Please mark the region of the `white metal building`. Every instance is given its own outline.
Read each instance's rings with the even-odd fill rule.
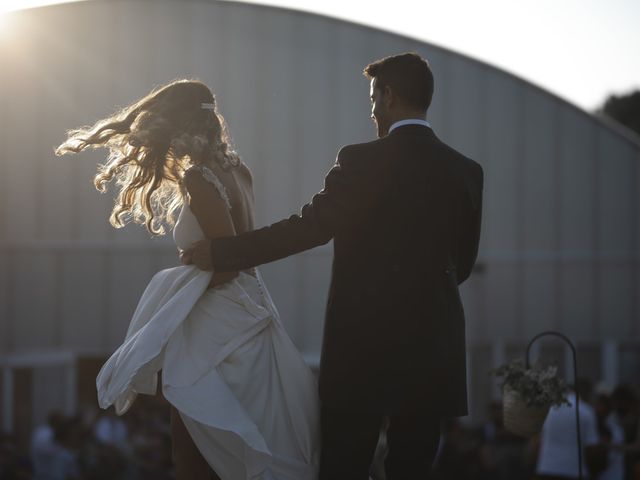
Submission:
[[[462,290],[467,314],[472,418],[480,418],[494,390],[486,371],[493,365],[521,353],[529,338],[542,330],[560,329],[577,343],[581,370],[593,379],[605,379],[611,385],[640,376],[640,281],[639,260],[640,224],[640,138],[606,123],[523,80],[475,60],[423,42],[334,19],[289,10],[210,0],[94,0],[11,13],[0,41],[0,365],[2,372],[0,429],[11,430],[40,421],[50,407],[63,406],[70,412],[94,401],[94,371],[121,341],[139,296],[154,272],[178,262],[170,238],[152,239],[137,225],[114,231],[107,222],[112,196],[100,196],[91,184],[101,152],[57,159],[52,153],[68,128],[89,124],[146,93],[153,87],[180,77],[198,77],[213,88],[238,149],[254,172],[259,226],[288,216],[319,190],[340,146],[375,138],[370,116],[368,82],[360,72],[371,60],[405,51],[417,51],[430,60],[436,79],[435,101],[428,116],[438,136],[482,164],[485,170],[484,218],[479,266]],[[290,335],[312,363],[318,358],[332,248],[328,245],[262,268]],[[568,349],[545,343],[540,352],[553,355],[565,366]]]

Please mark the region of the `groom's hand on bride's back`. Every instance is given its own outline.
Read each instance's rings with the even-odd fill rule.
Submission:
[[[213,270],[211,254],[211,242],[209,239],[205,239],[198,242],[190,249],[181,252],[180,257],[182,262],[187,265],[192,264],[196,265],[201,270]]]
[[[191,249],[180,252],[180,257],[182,262],[187,265],[194,264],[201,270],[209,271],[213,269],[211,254],[211,241],[207,239],[196,243]],[[238,277],[238,272],[234,271],[229,272],[215,273],[212,278],[210,283],[210,287],[216,287],[227,283]]]

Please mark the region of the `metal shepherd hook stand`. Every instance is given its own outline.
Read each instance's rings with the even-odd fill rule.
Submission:
[[[540,338],[544,336],[554,336],[558,337],[567,343],[571,349],[573,361],[574,373],[574,383],[577,384],[578,377],[577,360],[576,350],[575,347],[568,337],[556,331],[545,331],[535,336],[529,343],[526,350],[526,368],[530,369],[530,350],[533,343]],[[576,425],[577,437],[578,457],[579,479],[583,480],[582,463],[582,447],[580,427],[579,404],[580,399],[578,389],[574,387],[576,399],[575,411],[576,413]]]

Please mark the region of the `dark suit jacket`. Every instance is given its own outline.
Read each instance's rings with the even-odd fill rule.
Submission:
[[[329,407],[390,413],[413,410],[444,416],[466,415],[467,411],[464,313],[457,286],[469,276],[476,258],[480,233],[483,172],[481,166],[440,141],[429,127],[408,125],[396,129],[387,136],[368,143],[345,146],[338,154],[336,163],[326,176],[324,189],[302,208],[301,213],[267,227],[233,237],[214,240],[212,248],[215,271],[240,270],[279,259],[334,240],[334,259],[326,313],[319,382],[321,401]]]

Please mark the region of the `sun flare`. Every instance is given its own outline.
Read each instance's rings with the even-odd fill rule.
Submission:
[[[62,3],[69,3],[72,1],[81,1],[79,0],[2,0],[0,3],[0,16],[4,13],[10,12],[23,9],[38,7]],[[0,23],[4,23],[2,19],[0,19]]]

